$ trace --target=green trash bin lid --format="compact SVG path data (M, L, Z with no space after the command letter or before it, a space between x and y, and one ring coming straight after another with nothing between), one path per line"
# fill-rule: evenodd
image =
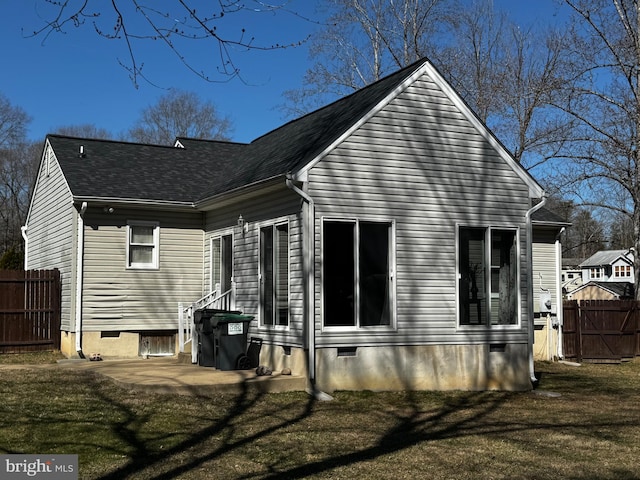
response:
M236 322L247 321L251 321L256 317L247 315L231 313L218 313L213 315L217 323L222 322Z

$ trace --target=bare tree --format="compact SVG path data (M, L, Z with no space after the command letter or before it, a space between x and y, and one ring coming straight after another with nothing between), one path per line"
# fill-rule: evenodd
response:
M640 164L639 160L640 136L640 95L639 86L640 64L639 0L563 0L574 14L566 36L567 101L555 105L577 122L570 140L563 151L566 162L559 174L567 180L565 189L572 187L574 193L585 204L630 218L634 231L633 247L640 253ZM640 299L640 275L636 275L636 297ZM635 269L640 272L640 255L635 255Z
M7 97L0 93L0 148L7 148L16 143L24 140L26 133L26 128L31 120L28 114L22 108L12 105Z
M114 135L106 129L97 126L93 124L82 124L80 125L65 125L55 128L52 133L68 136L101 139L115 139Z
M205 5L194 0L174 0L162 2L144 2L140 0L113 0L109 2L90 0L39 0L40 14L44 21L30 32L30 36L43 37L43 42L51 35L89 26L98 35L106 39L124 43L127 54L127 59L118 59L119 64L128 71L136 87L140 79L152 82L143 72L144 60L139 57L140 42L160 42L191 72L207 81L226 81L241 74L235 56L240 52L250 50L272 50L296 46L306 39L287 42L269 43L262 39L256 39L246 28L230 29L224 19L232 15L239 17L248 23L255 22L255 15L289 14L292 18L303 18L287 8L290 0L267 2L260 0L217 0L217 5ZM187 46L189 42L207 43L214 55L203 58L190 58ZM277 32L280 36L286 32Z
M129 135L132 140L143 143L172 144L176 137L185 137L203 139L213 139L228 140L232 125L229 118L219 115L213 103L201 100L195 93L176 90L172 90L160 98L156 104L148 107L142 111L140 118L130 130Z
M0 263L15 267L15 262L7 262L5 257L21 258L22 252L22 241L20 228L25 218L28 205L30 188L34 178L34 172L37 167L35 148L25 140L26 131L30 118L22 108L12 105L4 95L0 94Z
M446 17L449 31L444 43L433 55L445 77L512 153L516 160L523 163L529 169L537 167L554 157L562 143L570 122L565 115L559 115L551 105L563 88L562 35L549 26L541 25L520 25L512 22L504 11L496 10L491 1L475 0L470 2L455 2Z
M442 6L445 0L327 0L326 28L311 39L310 56L314 63L305 73L302 89L285 92L287 103L282 109L289 115L298 115L310 111L328 98L332 100L354 92L396 70L412 63L423 57L437 37L441 25L438 21L443 15Z
M0 263L16 269L19 263L21 269L23 254L23 241L21 233L21 227L25 221L30 200L30 196L38 165L39 155L41 151L41 144L22 141L5 148L0 149ZM8 262L9 257L13 260Z
M505 13L494 8L493 2L486 0L461 1L457 0L331 0L332 7L326 32L313 40L311 52L314 63L305 75L303 89L286 92L288 103L284 109L288 113L300 114L311 109L328 96L335 98L352 92L399 68L425 57L431 58L444 76L461 95L481 119L492 128L518 161L530 168L539 166L555 156L565 136L569 121L565 115L560 115L550 106L562 90L561 36L546 27L521 27L511 22Z

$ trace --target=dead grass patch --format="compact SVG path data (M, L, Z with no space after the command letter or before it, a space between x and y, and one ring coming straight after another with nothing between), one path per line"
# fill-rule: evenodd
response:
M620 365L585 365L577 367L548 363L539 363L540 389L562 394L556 397L526 393L488 392L403 392L399 393L337 392L333 402L316 402L304 393L219 395L197 397L138 393L118 387L106 379L88 373L54 368L1 371L0 383L0 452L79 454L81 479L329 478L393 478L468 479L482 477L492 479L640 479L640 361Z

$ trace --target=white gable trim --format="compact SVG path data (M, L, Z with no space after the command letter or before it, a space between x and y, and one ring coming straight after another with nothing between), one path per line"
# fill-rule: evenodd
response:
M292 177L297 181L305 181L309 170L351 135L390 103L394 99L422 76L427 74L460 111L479 133L496 151L529 188L529 197L534 198L541 198L545 191L522 166L516 162L512 156L482 122L478 118L457 93L439 73L429 61L425 60L417 69L357 122L297 172Z
M60 164L57 159L57 158L48 138L47 137L43 150L39 166L30 199L28 211L25 220L25 226L28 226L33 206L33 201L40 185L43 170L46 170L46 177L49 177L50 173L50 166L52 161L55 161L62 177L68 193L71 198L73 196L68 182Z

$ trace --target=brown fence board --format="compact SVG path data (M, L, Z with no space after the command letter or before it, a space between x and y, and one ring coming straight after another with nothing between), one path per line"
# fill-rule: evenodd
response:
M574 359L580 362L587 361L595 362L627 360L640 354L640 302L631 300L584 300L579 302L575 301L565 301L563 305L564 322L563 333L563 346L566 359Z
M60 316L61 296L60 274L57 270L0 271L0 353L16 353L45 350L55 350L60 348Z

